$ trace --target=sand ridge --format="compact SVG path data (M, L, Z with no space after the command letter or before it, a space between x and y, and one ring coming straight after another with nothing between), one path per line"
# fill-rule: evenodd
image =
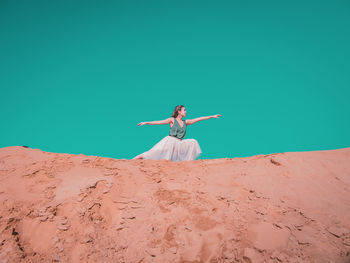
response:
M350 262L350 148L322 151L277 153L240 158L228 158L175 162L168 161L115 159L92 156L44 152L40 150L17 146L0 148L0 198L2 205L0 209L0 262Z

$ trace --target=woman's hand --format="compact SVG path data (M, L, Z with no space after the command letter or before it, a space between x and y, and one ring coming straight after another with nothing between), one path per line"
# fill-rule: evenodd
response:
M148 123L146 122L141 122L136 125L139 126L146 125Z
M219 116L223 116L219 114L215 115L213 115L212 118L219 118Z

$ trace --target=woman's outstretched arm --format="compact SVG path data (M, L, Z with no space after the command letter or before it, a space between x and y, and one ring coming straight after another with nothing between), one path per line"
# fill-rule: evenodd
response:
M149 125L154 125L169 124L171 122L171 118L167 118L167 119L159 121L142 122L141 122L136 125L140 126L148 124Z
M199 121L205 120L213 118L220 118L218 117L223 115L218 114L216 115L201 117L193 119L186 120L186 124L187 126L195 123Z

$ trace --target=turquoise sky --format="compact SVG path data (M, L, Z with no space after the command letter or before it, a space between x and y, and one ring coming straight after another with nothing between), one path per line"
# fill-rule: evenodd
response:
M161 120L169 117L177 104L185 105L187 112L186 119L221 114L222 118L203 121L187 127L186 138L196 138L203 152L199 159L232 158L279 152L327 150L350 147L350 2L346 0L244 1L86 1L7 1L0 1L0 86L1 90L0 103L1 120L0 147L24 145L50 152L93 155L105 157L129 159L149 149L169 133L170 125L153 125L137 126L138 122Z

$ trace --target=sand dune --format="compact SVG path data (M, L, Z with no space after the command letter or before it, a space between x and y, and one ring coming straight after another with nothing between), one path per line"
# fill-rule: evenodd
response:
M307 262L350 262L350 148L324 151L279 153L241 158L229 158L176 162L166 161L113 159L94 156L52 153L30 148L15 146L0 149L0 190L1 212L0 262Z

